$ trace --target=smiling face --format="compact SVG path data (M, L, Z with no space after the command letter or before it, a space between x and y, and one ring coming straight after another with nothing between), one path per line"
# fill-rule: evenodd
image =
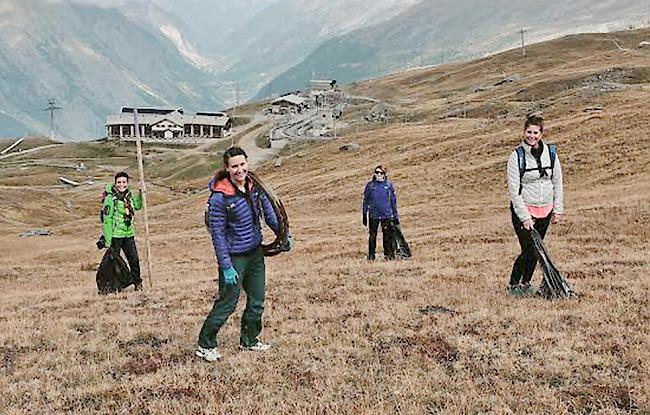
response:
M118 177L115 181L115 187L117 191L121 193L125 192L128 186L128 178L124 177Z
M530 145L532 147L536 147L542 138L543 134L542 127L538 125L531 124L524 129L523 137L526 144Z
M226 167L226 169L229 174L231 179L239 184L243 184L246 178L248 170L248 166L246 158L244 155L239 155L228 158L228 164Z
M380 169L375 169L374 174L374 179L378 181L384 181L386 178L385 172Z

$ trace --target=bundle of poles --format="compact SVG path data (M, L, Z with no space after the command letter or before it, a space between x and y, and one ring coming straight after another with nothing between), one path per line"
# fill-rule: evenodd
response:
M530 231L539 264L543 272L543 279L539 291L542 296L548 299L555 299L570 298L576 295L568 282L554 265L543 243L541 236L536 229Z

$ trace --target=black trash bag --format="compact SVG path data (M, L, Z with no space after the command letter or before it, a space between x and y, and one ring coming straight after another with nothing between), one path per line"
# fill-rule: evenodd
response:
M393 222L392 225L392 233L394 240L394 250L396 258L406 259L411 257L411 251L409 246L401 230L400 225Z
M107 249L102 259L97 271L96 278L97 287L100 294L106 294L119 292L123 289L134 283L129 267L120 255L115 255L111 249Z

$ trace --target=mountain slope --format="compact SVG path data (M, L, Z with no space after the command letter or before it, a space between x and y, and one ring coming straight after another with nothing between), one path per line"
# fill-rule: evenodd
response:
M518 45L520 41L519 29L526 28L525 36L528 42L537 41L575 32L610 30L644 22L648 23L650 4L645 0L602 1L596 3L586 0L567 2L552 0L539 7L539 2L528 0L513 3L506 0L497 0L487 3L465 0L450 2L443 0L431 0L418 3L387 22L358 30L325 42L300 63L272 81L273 90L284 92L305 86L313 71L320 71L344 83L372 77L413 66L436 64L451 61L464 60ZM264 96L264 92L259 92L258 97Z
M231 34L224 42L222 52L227 54L234 63L223 75L223 79L235 79L240 81L247 96L251 96L267 82L274 77L299 62L323 41L337 35L369 25L388 20L418 0L360 0L352 2L345 0L279 0L262 10L245 25Z
M44 0L5 1L0 9L0 74L6 82L0 83L0 108L5 119L0 126L0 135L49 130L49 115L43 110L48 99L54 97L63 109L56 112L56 130L58 136L80 139L103 136L106 115L118 111L121 105L159 105L209 110L220 109L221 102L213 91L218 86L211 76L191 65L165 36L148 27L135 24L115 9L63 2L53 4Z
M247 24L249 20L275 0L233 0L225 1L203 0L155 0L159 7L180 18L186 23L184 33L187 38L197 49L202 54L215 58L225 55L230 46L225 40L230 35Z

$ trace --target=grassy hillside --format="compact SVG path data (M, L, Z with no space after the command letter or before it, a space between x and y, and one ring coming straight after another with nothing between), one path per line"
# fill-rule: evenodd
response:
M39 189L22 191L11 203L34 214L10 220L0 217L0 362L0 412L159 413L324 413L375 414L379 413L610 414L650 412L648 274L650 245L650 146L647 137L650 51L634 47L650 36L648 30L615 34L624 51L603 35L574 36L533 46L525 59L516 50L467 64L407 72L354 86L356 94L373 96L396 106L392 122L287 154L281 167L264 166L259 172L275 186L289 212L295 243L292 253L267 259L267 296L263 339L273 344L271 352L261 355L237 351L241 305L218 337L224 360L212 365L193 357L197 334L216 292L216 265L211 243L201 221L206 194L184 195L156 185L151 191L153 287L106 297L97 296L93 270L101 255L93 246L99 228L93 208L75 215L62 214L48 223L52 237L18 238L17 232L39 221L37 204L51 205ZM557 143L565 177L565 218L548 233L546 247L579 294L575 300L551 302L537 298L513 299L504 291L511 265L519 249L509 218L505 166L508 155L519 142L525 114L541 110L548 123L546 141ZM365 261L367 230L361 224L360 195L376 164L385 165L396 187L402 227L415 256L409 261ZM47 192L49 196L91 201L92 188ZM142 268L147 267L141 215L138 236ZM341 152L338 147L351 141L362 145L359 152ZM150 168L162 178L171 171L162 160L157 173L149 155Z

